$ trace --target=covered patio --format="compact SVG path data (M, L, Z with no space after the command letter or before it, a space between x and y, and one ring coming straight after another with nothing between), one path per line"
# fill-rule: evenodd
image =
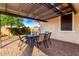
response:
M8 40L7 41L5 36L5 38L2 37L1 40L3 39L5 39L0 45L0 55L3 56L73 56L71 55L79 56L79 35L78 37L79 33L79 19L78 21L79 15L79 7L78 9L79 4L75 3L1 3L0 6L0 13L3 14L9 15L17 17L26 18L38 21L38 22L40 25L40 29L39 31L40 33L51 32L51 36L50 37L51 45L50 42L47 41L47 43L49 47L47 48L45 48L43 41L40 45L39 43L39 47L36 45L32 45L32 46L31 48L29 44L25 44L25 42L22 46L22 48L23 49L19 50L18 44L20 40L18 39L21 39L17 36L14 36ZM62 20L64 19L65 21Z

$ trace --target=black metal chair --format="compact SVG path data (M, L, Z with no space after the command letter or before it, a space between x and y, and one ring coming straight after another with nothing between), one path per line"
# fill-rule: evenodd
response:
M49 32L48 39L48 40L52 46L52 43L50 37L52 33L53 32Z
M39 34L39 35L35 41L36 44L38 48L40 48L38 47L42 44L40 43L43 43L45 47L44 37L45 39L45 33L41 33L43 34Z
M45 40L44 41L46 48L50 47L48 45L48 43L49 41L52 46L52 43L50 39L51 33L52 32L45 32Z
M22 36L24 37L19 37L20 40L18 46L19 48L20 46L19 50L21 50L21 48L24 42L25 43L27 44L28 40L27 42L26 36Z

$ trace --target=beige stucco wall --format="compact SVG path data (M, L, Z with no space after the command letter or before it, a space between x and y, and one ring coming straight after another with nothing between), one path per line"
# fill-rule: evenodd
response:
M41 26L41 32L49 31L52 32L51 38L53 38L59 40L70 42L79 44L79 14L78 12L75 16L74 14L74 31L68 32L61 32L60 29L60 24L59 26L60 22L60 17L55 18L50 20L46 23L42 22L40 22Z

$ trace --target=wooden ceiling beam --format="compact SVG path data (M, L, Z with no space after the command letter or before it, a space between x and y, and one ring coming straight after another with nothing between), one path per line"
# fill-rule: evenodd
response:
M52 11L54 14L54 10L53 12L51 7L51 9L47 7L46 3L42 3L41 5L49 9L45 11L44 12L36 16L37 17L39 17L43 15L48 14L48 12Z
M57 17L61 15L59 15L52 17L45 20L49 20Z
M28 16L32 15L31 16L33 15L33 10L34 12L37 8L38 10L38 5L34 4L34 5L31 9L29 14L28 15Z
M56 16L54 15L59 15L56 13L53 13L49 14L45 16L40 18L41 19L45 19L48 20L46 19Z
M62 4L63 3L56 3L53 5L58 6Z
M47 19L45 20L51 20L49 19L55 18L59 16L63 16L59 14L58 15ZM71 9L69 12L68 10L65 14L72 12Z
M52 5L49 3L48 3L52 8L55 12L57 12L62 15L64 15L62 11L62 10L55 8L58 6Z
M77 13L72 4L70 3L67 4L71 7L70 8L75 12L73 13Z
M37 19L30 17L20 15L7 12L3 11L0 11L1 14L4 14L13 16L17 17L26 18L39 21L46 22L47 22L47 21L39 19Z
M63 10L69 9L70 7L71 6L66 6L68 7L63 8Z
M50 10L48 10L48 11L36 16L36 18L39 18L47 16L48 18L48 15L52 14L53 14L55 13ZM53 16L54 15L52 15L52 16Z

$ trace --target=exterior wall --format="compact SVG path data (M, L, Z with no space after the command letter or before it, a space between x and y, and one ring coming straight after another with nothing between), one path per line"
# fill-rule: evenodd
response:
M68 32L62 32L58 29L60 29L60 24L59 26L60 22L60 18L59 17L52 19L50 19L47 23L41 22L40 21L41 28L41 32L43 32L47 31L52 32L51 38L64 41L75 43L79 44L79 14L78 12L75 16L74 14L74 31Z

